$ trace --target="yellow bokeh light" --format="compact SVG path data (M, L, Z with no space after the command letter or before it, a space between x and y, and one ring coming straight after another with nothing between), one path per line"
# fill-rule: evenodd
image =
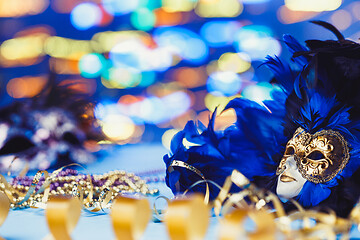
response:
M121 89L129 88L138 86L140 84L141 80L141 74L133 72L126 68L110 68L109 70L108 68L108 73L106 78L102 77L102 84L106 87L112 89L112 88Z
M141 31L120 31L116 32L110 31L106 31L104 32L100 32L96 34L92 37L91 44L92 48L98 52L108 52L117 44L121 42L130 41L136 41L140 40L147 46L153 44L153 41L151 37L148 33Z
M228 52L221 55L218 61L218 66L220 70L225 71L229 71L233 72L240 73L247 71L251 66L251 62L250 58L247 54L243 53L234 53Z
M210 61L206 67L206 71L208 75L210 75L215 72L219 71L218 61L216 60L212 60L214 61Z
M29 36L10 39L3 42L0 47L0 51L1 57L7 60L14 60L25 59L36 58L40 56L44 55L43 50L43 44L45 40L50 36L44 33L38 33Z
M176 129L168 129L170 130L165 131L163 135L162 136L162 144L166 149L170 150L171 142L172 138L180 131Z
M207 94L204 100L206 108L210 110L212 113L217 107L218 114L225 108L229 101L235 98L240 97L240 95L236 95L229 97L219 96L215 96L211 94Z
M196 14L197 14L201 17L207 18L218 17L235 17L239 15L240 15L243 10L243 6L241 2L237 0L210 0L212 1L206 0L199 0L198 4L195 9Z
M45 53L51 56L51 57L78 60L85 54L89 53L93 51L92 46L90 41L82 40L76 40L55 36L54 37L50 37L45 41L44 45L44 49Z
M162 0L162 7L165 11L170 12L187 12L193 10L196 4L196 1L188 0Z
M107 137L113 141L117 142L118 141L123 141L127 140L132 137L135 131L136 126L135 125L131 119L125 116L121 115L109 115L105 120L100 123L103 132Z
M318 12L327 11L331 11L335 10L341 6L342 0L291 0L285 0L285 4L290 10L295 11L309 11Z

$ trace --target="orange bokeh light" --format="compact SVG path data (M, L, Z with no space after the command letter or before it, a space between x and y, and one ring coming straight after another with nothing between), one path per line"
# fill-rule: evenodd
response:
M0 0L0 17L6 18L11 17L19 17L29 15L36 15L41 13L45 11L49 5L49 0Z
M80 72L78 65L78 60L67 59L57 58L51 58L49 61L50 67L53 72L60 74L73 74L77 75L81 73Z
M156 21L155 26L161 26L165 25L168 26L172 26L180 24L185 19L185 13L179 12L168 12L161 8L154 10L154 12L156 17Z
M122 104L129 105L140 101L144 99L144 97L140 96L139 97L132 95L127 94L129 95L125 95L120 98L118 102Z
M229 109L216 116L215 123L215 127L214 125L215 130L223 130L230 126L236 122L236 115L235 110L231 109ZM209 111L202 111L197 117L197 119L201 122L206 126L207 126L209 122L209 118L210 118L212 113Z
M205 69L200 67L198 68L183 67L178 69L177 69L174 74L175 80L185 87L190 88L198 87L206 84L207 75Z
M30 98L35 96L40 93L42 89L43 89L47 82L47 78L44 76L38 76L36 77L24 77L11 79L7 84L7 92L11 97L16 98Z
M312 18L320 14L321 12L301 11L293 11L288 8L284 5L279 8L277 12L277 16L280 22L284 23L285 24L290 24L299 22L307 20Z

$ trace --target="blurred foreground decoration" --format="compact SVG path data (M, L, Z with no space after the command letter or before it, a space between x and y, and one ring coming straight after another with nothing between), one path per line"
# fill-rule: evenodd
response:
M70 85L94 100L95 116L104 133L110 141L101 142L123 144L144 141L160 141L161 135L165 146L169 144L171 134L182 128L188 119L198 119L206 124L211 111L217 106L223 106L236 96L242 96L258 102L271 98L270 92L278 88L265 82L272 76L265 68L257 68L267 55L282 55L282 45L279 40L283 33L290 33L299 39L308 28L302 21L316 18L330 22L352 39L356 40L359 36L360 5L358 1L315 1L223 0L135 0L131 1L117 0L40 0L12 1L0 0L0 64L2 68L0 90L0 105L8 105L14 98L19 99L35 97L44 88L49 68L58 75L56 85ZM220 127L227 124L232 117L219 121ZM165 136L163 128L171 130Z
M35 170L63 166L70 163L77 163L84 164L92 162L95 158L91 153L98 150L96 144L100 140L104 139L103 135L97 125L94 118L93 109L94 104L90 102L86 94L78 90L79 83L75 82L68 82L64 81L59 84L55 84L55 75L50 73L50 78L40 77L33 77L12 79L7 86L11 94L14 98L19 97L31 97L21 100L17 100L0 110L0 171L4 172L8 170L35 169ZM23 87L23 92L19 91L19 86Z
M211 237L215 239L230 240L247 238L252 239L339 239L347 239L357 235L355 228L359 226L359 204L355 205L348 218L340 218L333 212L322 212L315 210L305 210L297 203L298 209L289 213L285 213L281 201L273 193L258 188L239 172L234 171L227 179L223 187L217 186L221 191L214 201L206 206L202 195L183 195L167 200L168 208L159 210L153 209L152 216L161 216L166 227L169 239L203 239L206 235L209 225L218 229L216 236ZM47 196L42 198L35 195L22 194L18 199L14 199L14 189L19 189L20 184L8 184L1 175L1 182L5 187L0 192L1 206L0 210L1 224L5 221L8 214L9 208L20 207L13 203L25 198L33 204L25 204L21 207L45 208L46 218L50 232L57 239L70 239L71 232L75 227L80 217L81 205L84 211L96 214L100 211L107 213L110 208L110 218L108 224L112 224L112 228L117 237L121 235L126 239L140 239L149 223L151 215L151 208L148 200L137 191L132 195L126 195L133 190L130 184L128 189L115 187L116 179L120 180L124 175L124 171L114 171L107 174L91 176L92 180L101 184L93 189L90 177L67 170L58 169L43 179L42 183L35 189L44 190L44 196L51 184L60 183L68 177L69 182L57 188L57 192L48 199ZM242 189L235 193L228 193L233 184ZM21 191L35 193L33 184L29 187ZM76 182L80 185L70 183L75 179L83 179L84 183ZM213 209L217 219L211 218L209 209ZM91 191L97 192L97 197L93 198L89 197ZM98 177L107 177L107 181L97 182ZM133 180L137 177L132 174L125 174ZM141 179L137 178L133 184L141 183ZM38 180L39 173L33 178L33 182ZM213 184L210 180L205 180L206 183ZM195 184L204 184L203 180ZM65 194L61 194L61 190L66 190Z

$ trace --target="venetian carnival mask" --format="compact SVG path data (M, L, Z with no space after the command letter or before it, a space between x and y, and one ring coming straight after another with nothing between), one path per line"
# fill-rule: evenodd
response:
M344 169L349 159L349 151L347 143L344 138L339 132L331 130L324 130L311 134L306 132L300 126L295 132L293 136L288 142L286 146L285 152L281 160L276 173L279 177L278 179L277 194L284 197L294 197L298 195L306 181L307 180L316 184L328 182L335 177L338 173Z

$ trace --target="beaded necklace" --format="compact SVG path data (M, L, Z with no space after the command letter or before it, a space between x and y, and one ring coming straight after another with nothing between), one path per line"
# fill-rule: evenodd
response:
M135 174L117 170L102 174L87 175L81 174L76 170L72 169L64 169L54 176L43 176L39 177L40 175L33 177L26 176L22 177L15 177L10 184L3 181L0 184L0 191L6 193L11 202L10 207L15 208L39 207L41 204L45 204L48 197L62 195L75 196L83 199L83 206L89 208L100 204L107 198L107 203L119 195L128 194L157 195L159 191L158 189L150 189L146 181ZM101 207L102 209L105 205L104 203Z

